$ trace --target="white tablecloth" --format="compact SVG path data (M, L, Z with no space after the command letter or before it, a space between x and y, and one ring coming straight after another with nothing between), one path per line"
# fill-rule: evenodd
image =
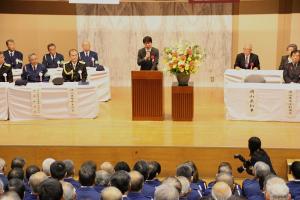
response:
M228 83L239 83L244 82L245 78L249 75L255 74L260 75L264 77L267 83L283 83L283 70L246 70L242 69L238 70L231 69L227 69L224 73L224 85Z
M279 121L296 122L300 122L300 84L273 84L251 83L229 83L224 86L224 98L226 109L226 116L228 120L243 120L266 121Z
M105 67L105 71L98 71L97 72L95 68L88 67L87 69L88 73L88 79L91 83L96 84L97 88L98 88L97 93L99 101L104 101L102 102L108 101L111 99L110 80L109 68ZM54 78L58 77L62 77L62 68L51 68L49 69L48 70L48 75L50 75L50 83ZM14 69L13 72L14 80L19 79L21 76L22 70L20 69Z
M81 118L95 118L98 116L99 106L96 92L97 88L94 84L80 86L76 83L65 83L61 86L55 86L50 83L30 83L26 86L15 86L12 83L8 88L8 93L9 117L11 121L27 120L50 119L58 119Z
M7 120L8 118L8 106L7 95L7 91L8 83L4 83L0 82L0 120Z

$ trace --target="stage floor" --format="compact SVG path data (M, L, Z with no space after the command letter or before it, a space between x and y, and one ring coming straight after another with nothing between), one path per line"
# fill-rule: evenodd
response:
M171 119L171 88L165 88L165 121L158 122L148 121L131 121L131 92L130 88L112 88L112 99L110 102L100 103L100 113L98 119L68 120L54 120L26 121L20 122L0 121L0 145L17 145L68 146L152 146L161 147L165 146L184 147L247 147L247 141L250 136L259 136L263 142L263 147L268 148L300 148L299 144L300 136L300 123L272 122L229 121L225 120L225 111L223 97L223 88L195 88L195 113L193 122L173 122Z

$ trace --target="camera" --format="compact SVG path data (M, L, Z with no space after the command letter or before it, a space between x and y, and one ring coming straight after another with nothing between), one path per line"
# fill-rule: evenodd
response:
M247 173L251 175L252 173L251 164L250 160L246 160L241 154L235 154L234 157L234 159L238 159L242 162L242 166L238 167L237 170L239 173L243 173L246 170Z

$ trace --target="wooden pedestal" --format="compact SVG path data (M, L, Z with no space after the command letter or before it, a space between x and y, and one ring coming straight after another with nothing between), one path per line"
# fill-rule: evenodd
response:
M189 86L178 86L178 83L173 83L172 88L172 117L174 121L191 121L193 120L194 108L194 98L193 83L189 83Z

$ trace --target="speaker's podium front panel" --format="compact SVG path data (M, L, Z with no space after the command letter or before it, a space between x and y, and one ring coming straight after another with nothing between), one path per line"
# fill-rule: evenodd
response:
M132 120L149 120L158 121L164 119L163 104L163 73L159 71L131 71L132 85Z

